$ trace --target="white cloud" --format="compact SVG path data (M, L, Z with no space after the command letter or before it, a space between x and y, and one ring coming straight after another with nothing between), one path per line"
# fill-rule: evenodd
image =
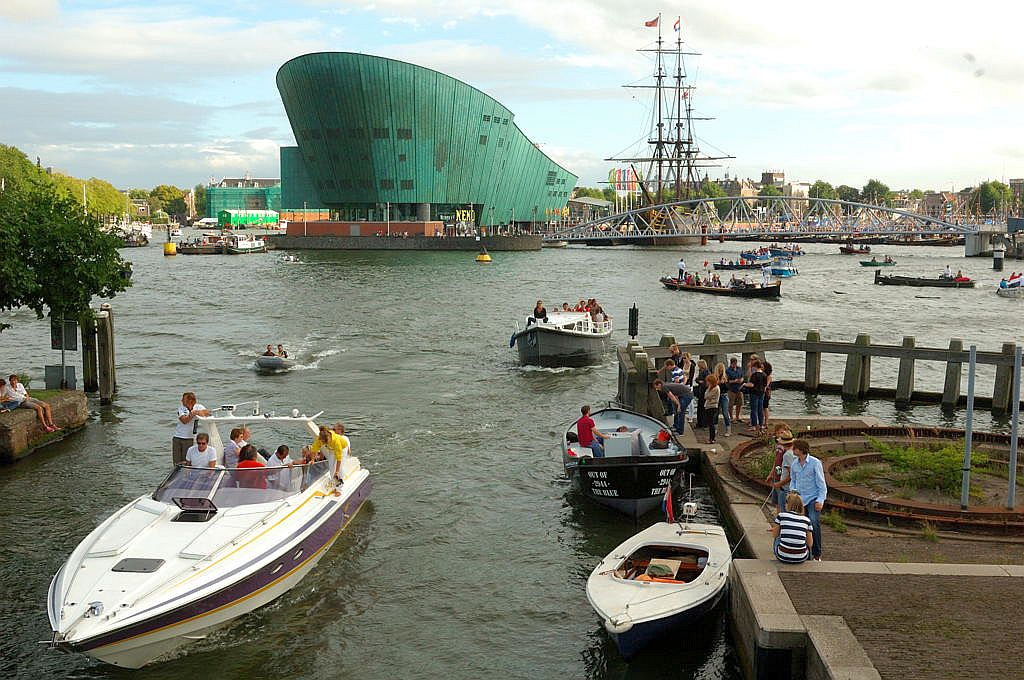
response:
M15 21L34 21L52 18L58 14L58 0L1 0L0 5L0 16Z

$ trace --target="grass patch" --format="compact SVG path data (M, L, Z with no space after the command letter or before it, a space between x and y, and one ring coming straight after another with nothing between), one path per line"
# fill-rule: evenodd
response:
M929 542L936 543L939 541L937 531L931 523L926 520L921 522L922 528L922 535L924 539Z
M964 443L956 441L934 443L923 446L903 446L884 443L873 438L866 437L871 444L894 469L903 473L902 484L915 490L924 488L935 489L948 493L957 493L961 483ZM985 470L989 463L988 455L980 451L972 451L972 469Z
M747 456L743 459L744 465L749 472L758 479L766 479L773 467L775 456L773 448L753 455Z
M845 533L849 530L840 512L837 509L833 509L825 513L821 514L820 519L821 523L830 527L838 533Z
M844 469L837 474L836 478L843 482L851 484L862 485L870 480L874 479L889 469L889 465L882 463L865 463Z
M30 394L34 398L39 399L45 401L51 399L62 392L62 390L50 390L41 389L37 390L32 390Z

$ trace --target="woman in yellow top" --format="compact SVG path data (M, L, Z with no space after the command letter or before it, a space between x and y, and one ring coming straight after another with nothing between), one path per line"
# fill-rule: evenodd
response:
M325 425L319 425L319 435L314 441L311 447L312 454L317 454L325 445L331 452L335 461L335 465L334 476L336 481L342 482L340 467L343 457L350 449L350 444L349 440L345 435L334 432Z

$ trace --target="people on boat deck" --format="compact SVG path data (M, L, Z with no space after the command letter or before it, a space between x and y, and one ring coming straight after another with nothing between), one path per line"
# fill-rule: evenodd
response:
M244 437L244 427L237 427L230 430L229 439L224 445L223 460L224 467L231 468L237 467L239 461L238 454L241 448L245 446L247 442Z
M944 271L942 276L945 278L953 278L953 274L950 266L947 264Z
M313 454L319 453L324 446L329 450L335 461L334 472L334 477L337 482L342 482L341 471L341 464L345 454L349 452L350 448L350 443L348 438L343 434L344 430L344 426L339 423L342 434L333 431L325 425L320 426L318 435L309 448Z
M239 463L234 475L239 487L246 488L267 489L266 466L257 459L257 451L255 446L248 444L242 448L239 454Z
M217 466L217 453L215 447L209 444L209 435L205 433L199 433L195 438L196 443L187 450L185 457L185 461L186 465L196 468L212 468Z
M573 311L580 312L587 311L586 304L585 300L580 299L576 306L575 306Z
M284 349L282 344L278 344L277 347L276 356L284 358L288 358L288 353Z
M815 543L812 525L808 517L804 515L804 505L799 494L795 492L788 492L785 497L784 511L779 513L775 518L771 531L774 538L773 547L774 554L780 562L789 563L801 563L808 559Z
M677 264L678 274L678 280L684 280L686 273L686 266L684 258L681 255Z
M290 450L288 446L282 444L276 450L274 454L267 459L266 467L270 470L267 474L267 480L269 485L281 489L286 489L291 478L286 474L282 474L273 468L292 468L295 464L289 457Z
M533 322L548 322L547 312L543 304L542 300L537 300L536 305L532 312L531 317L526 324Z
M268 344L265 351L262 356L268 356L270 357L277 356L271 344Z
M184 392L177 413L177 421L172 439L172 461L174 465L180 465L185 461L186 453L193 444L196 431L198 427L197 416L209 416L211 412L198 402L194 392Z
M576 421L577 435L580 446L590 448L595 458L605 457L602 443L605 436L596 427L595 423L589 416L591 409L589 405L585 405L581 407L581 417Z
M1000 279L999 287L1004 289L1009 288L1019 288L1024 280L1024 273L1012 272L1008 278Z
M886 255L883 261L887 264L893 264L894 262L893 258L891 256L887 255Z
M572 310L568 302L563 302L562 307L562 311L567 312L573 311Z
M20 381L18 374L9 374L7 383L0 392L0 401L4 402L9 410L19 408L35 410L38 419L46 432L53 432L60 429L53 420L52 410L49 404L44 401L31 397L25 387Z

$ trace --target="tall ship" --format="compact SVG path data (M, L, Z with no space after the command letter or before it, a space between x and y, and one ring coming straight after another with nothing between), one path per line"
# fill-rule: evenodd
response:
M702 150L695 136L694 122L714 119L695 115L693 102L696 90L687 71L686 58L700 56L699 52L684 50L681 19L677 18L673 26L675 37L674 45L662 36L662 18L660 13L657 18L644 24L659 30L655 47L637 50L654 56L653 82L628 84L623 87L652 91L650 125L646 140L618 155L604 160L628 165L629 184L635 183L639 191L639 208L699 198L701 183L707 179L707 168L720 167L720 161L735 158L730 155L709 155ZM689 206L672 211L642 211L637 216L640 228L649 227L656 231L675 232L690 221ZM699 237L683 236L663 237L628 239L621 242L642 245L678 245L698 242Z

